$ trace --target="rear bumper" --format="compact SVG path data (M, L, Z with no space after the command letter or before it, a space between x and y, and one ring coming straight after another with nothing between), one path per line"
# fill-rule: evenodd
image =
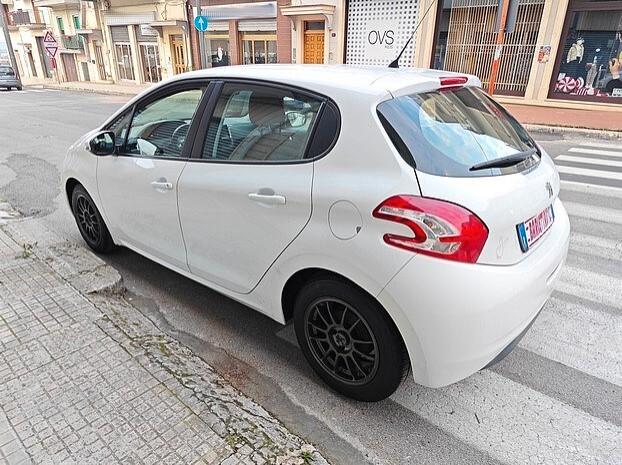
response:
M0 88L17 87L21 87L22 85L20 81L16 80L0 80Z
M555 204L556 217L555 223L536 249L516 265L502 266L464 264L417 255L396 275L377 298L395 320L407 346L415 379L418 383L431 387L441 387L458 381L499 360L509 353L528 329L549 297L567 254L570 231L567 213L558 199Z

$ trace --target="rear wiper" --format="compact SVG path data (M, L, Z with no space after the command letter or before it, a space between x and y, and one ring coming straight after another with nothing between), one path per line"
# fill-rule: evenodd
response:
M518 164L524 161L529 158L534 154L539 152L535 147L525 151L516 153L505 157L500 158L479 163L471 167L468 171L475 171L484 169L495 168L499 168L513 166Z

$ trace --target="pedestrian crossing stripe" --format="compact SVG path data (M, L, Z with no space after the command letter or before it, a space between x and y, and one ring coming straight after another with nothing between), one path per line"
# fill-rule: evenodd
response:
M622 151L606 150L599 149L581 148L573 147L567 151L573 153L578 153L592 155L598 155L622 158Z
M561 155L556 158L556 161L563 161L579 163L594 165L598 165L612 167L622 167L622 160L609 160L594 158L573 156L571 155Z
M605 171L583 168L572 167L563 165L558 165L557 168L558 172L562 174L571 174L591 177L608 179L617 180L622 180L622 172L617 172Z

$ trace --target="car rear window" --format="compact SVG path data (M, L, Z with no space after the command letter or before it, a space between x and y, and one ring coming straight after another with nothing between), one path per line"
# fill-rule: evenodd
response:
M0 66L0 75L3 76L13 76L14 74L14 72L12 68L7 66Z
M537 148L535 142L518 122L479 88L473 87L462 87L399 97L382 103L376 107L381 120L390 138L404 159L412 161L418 170L431 174L444 176L459 177L487 176L515 172L525 168L524 164L503 168L493 168L473 171L469 169L479 163L504 157Z

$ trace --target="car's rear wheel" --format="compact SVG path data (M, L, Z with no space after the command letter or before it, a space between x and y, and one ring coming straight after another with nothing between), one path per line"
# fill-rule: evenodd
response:
M403 342L396 328L384 310L373 298L351 283L328 277L314 280L302 288L297 297L294 310L294 324L298 341L306 358L314 370L324 381L338 392L360 401L378 401L392 395L408 373L409 363Z
M82 185L77 185L74 189L71 196L71 204L73 213L79 230L87 245L96 252L101 253L108 253L114 249L114 243L101 215L91 197Z

